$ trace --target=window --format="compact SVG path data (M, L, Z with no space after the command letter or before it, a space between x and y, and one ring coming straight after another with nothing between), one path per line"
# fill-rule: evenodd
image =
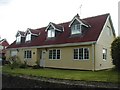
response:
M24 58L32 58L32 51L30 50L26 50L28 51L24 51Z
M17 56L17 51L15 50L13 51L11 51L11 56Z
M53 29L49 30L48 31L48 38L51 37L55 37L55 30Z
M72 29L71 27L72 31L71 29L71 34L77 34L81 33L81 25L80 24L79 24L72 25Z
M107 58L107 49L104 49L103 47L103 60L106 60Z
M17 36L19 37L16 37L16 43L20 43L21 41L21 36Z
M31 34L27 34L26 39L26 41L30 41L31 39Z
M53 50L49 50L49 59L60 59L60 50L54 49Z
M89 59L89 48L77 48L79 49L74 49L74 59L79 60L84 60L82 59L86 60Z

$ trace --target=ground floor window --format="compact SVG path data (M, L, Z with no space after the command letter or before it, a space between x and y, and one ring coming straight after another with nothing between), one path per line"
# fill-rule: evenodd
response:
M76 48L78 49L74 49L74 59L79 60L85 60L89 59L89 48Z
M28 50L24 51L24 58L32 58L32 51L31 50Z
M49 50L49 59L60 59L60 50L58 49L52 49L54 50Z
M107 58L107 49L103 48L103 52L102 50L103 56L103 60L106 60Z

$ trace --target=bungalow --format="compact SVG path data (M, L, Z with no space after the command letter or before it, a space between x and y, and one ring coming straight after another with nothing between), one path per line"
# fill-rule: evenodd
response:
M16 39L7 49L7 59L11 56L17 55L20 58L21 62L27 61L27 64L32 66L36 65L36 61L39 61L39 65L42 67L60 68L67 69L71 69L90 70L99 70L111 68L113 67L112 60L110 53L110 49L112 41L115 39L115 33L112 22L110 14L106 14L90 17L84 19L80 19L79 15L77 14L71 21L63 23L57 24L50 22L47 27L40 28L36 29L32 29L28 28L26 32L18 31L16 35Z

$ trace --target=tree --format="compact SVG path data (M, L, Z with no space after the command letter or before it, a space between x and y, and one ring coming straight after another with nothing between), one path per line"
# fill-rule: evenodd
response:
M111 54L113 61L114 66L115 64L116 69L120 71L120 37L118 37L112 42L111 47Z

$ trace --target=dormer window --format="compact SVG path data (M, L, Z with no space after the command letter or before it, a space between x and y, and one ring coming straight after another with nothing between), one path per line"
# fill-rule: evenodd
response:
M26 39L26 41L31 41L31 34L27 34Z
M55 37L55 30L54 29L50 29L49 31L48 29L48 33L47 36L48 38Z
M81 32L81 25L79 24L74 24L73 26L72 24L71 30L71 34L80 34Z
M19 44L23 42L25 36L24 35L25 32L21 31L18 31L16 35L16 44Z
M61 25L57 25L54 23L50 22L45 31L47 31L47 38L53 38L57 36L57 34L61 33L62 31L63 33L63 27Z
M16 43L20 43L21 41L21 36L17 36L16 39Z
M86 21L80 19L80 16L77 14L72 20L69 25L69 26L71 29L71 35L78 34L80 34L84 32L83 30L86 28L90 27L90 25L86 23Z

